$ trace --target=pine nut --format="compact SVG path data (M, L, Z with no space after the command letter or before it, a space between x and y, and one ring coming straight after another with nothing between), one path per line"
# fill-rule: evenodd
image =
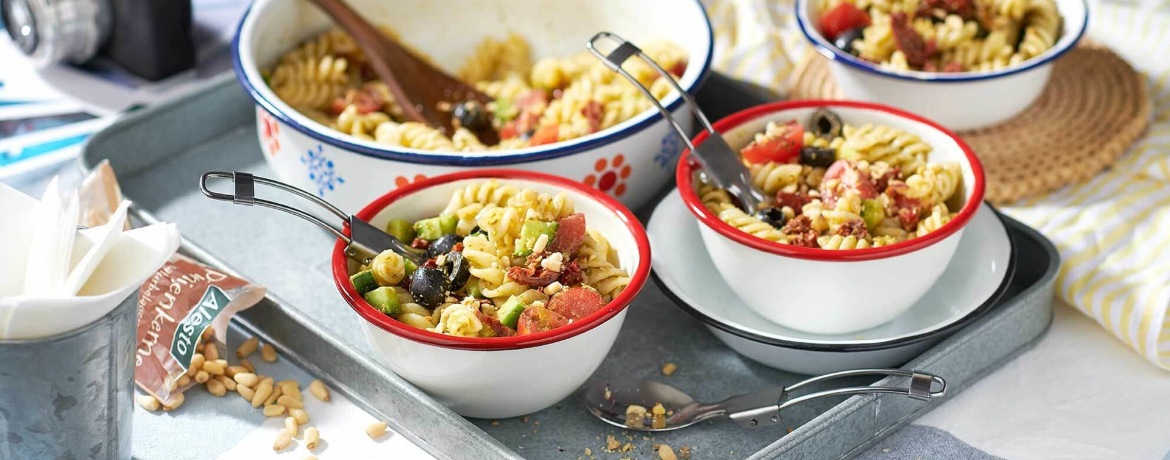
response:
M261 356L264 361L270 363L276 362L277 358L277 354L275 348L270 344L266 344L261 347Z
M191 378L185 375L181 375L177 382L177 387L185 387L190 384L191 380Z
M373 422L368 425L365 431L367 435L371 438L376 438L383 435L386 431L388 425L384 422Z
M236 390L242 397L250 402L254 398L255 392L252 388L242 385L238 385Z
M208 381L210 377L210 375L207 371L201 370L196 373L195 377L195 381L199 383L204 383Z
M217 375L224 375L225 371L223 366L221 366L218 362L212 361L208 361L203 364L202 369L203 370L210 374Z
M251 373L237 373L233 378L235 382L242 386L252 388L250 387L255 387L259 380L255 374Z
M310 450L315 449L319 443L320 437L318 429L315 427L310 427L305 429L304 438L306 448Z
M215 379L225 386L226 391L236 391L237 383L232 379L226 376L216 376Z
M185 401L184 395L180 393L181 394L174 395L169 405L165 403L161 404L164 411L172 411L180 407Z
M273 446L274 451L279 451L285 448L290 444L291 440L291 434L286 430L282 429L275 440Z
M298 408L302 408L304 407L303 403L287 395L283 395L278 398L276 402L281 405L288 407Z
M319 460L317 456L310 454L303 458L303 460Z
M245 367L241 366L228 366L225 370L225 375L230 378L234 378L235 374L247 373L251 372Z
M244 367L248 370L248 372L255 374L256 370L253 364L247 359L243 359L240 361L240 365Z
M135 399L138 404L143 408L149 411L157 411L160 407L160 403L156 397L149 395L137 395Z
M168 375L165 379L165 383L166 389L170 392L174 392L178 385L178 380Z
M274 387L274 390L268 398L264 401L264 405L270 405L275 404L278 399L283 395L283 390L279 387Z
M285 429L291 433L293 438L297 437L299 430L297 421L292 417L287 417L285 420Z
M219 354L218 347L214 342L209 342L205 347L203 351L204 356L206 361L213 361L219 358Z
M263 383L267 383L270 385L274 386L274 381L272 377L267 377L262 375L258 375L261 384Z
M277 386L295 386L299 388L299 382L295 380L291 379L287 380L283 380L279 382L276 383Z
M280 387L283 389L283 394L293 398L299 401L303 401L303 398L301 392L298 387L290 385Z
M227 390L225 385L217 379L212 379L206 382L207 390L212 394L218 397L221 397L225 395Z
M314 380L309 387L311 393L317 398L322 401L327 402L330 400L330 394L328 389L325 385L321 380Z
M255 388L255 393L251 401L252 407L260 407L272 393L274 388L269 384L261 383Z
M192 357L187 373L188 377L193 377L196 372L201 369L203 364L205 360L205 356L200 353L195 353Z
M309 422L309 416L305 410L296 408L289 409L289 414L296 420L299 425L303 425Z
M236 355L238 359L244 359L251 355L254 351L255 352L258 346L258 337L251 337L245 341L238 347L236 351Z
M275 417L283 415L286 413L286 407L279 405L270 405L263 408L263 414L267 417Z
M201 334L200 339L201 341L206 342L214 333L214 328L212 327L208 327L208 328L204 330Z
M215 363L220 367L226 369L228 366L228 362L226 359L220 358L213 361Z

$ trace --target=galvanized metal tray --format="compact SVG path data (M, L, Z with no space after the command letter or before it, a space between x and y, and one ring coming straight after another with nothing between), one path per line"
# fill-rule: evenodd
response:
M595 420L583 410L577 394L555 406L524 418L507 420L469 420L458 416L386 369L365 341L360 321L333 288L328 264L333 240L323 231L281 213L265 213L206 200L197 190L198 175L207 170L240 170L271 177L256 141L253 105L228 74L197 93L134 113L94 136L86 146L81 161L85 169L109 158L140 219L177 222L183 232L185 253L268 286L270 294L259 306L241 313L235 321L279 346L290 360L325 381L366 410L389 419L394 428L440 459L575 458L591 454L597 458L651 458L653 443L690 447L696 458L849 458L934 406L902 397L864 396L799 405L787 412L784 427L749 431L725 422L651 437L622 431ZM698 320L681 311L651 282L637 298L613 350L593 378L618 375L661 378L660 367L670 361L680 367L668 380L699 399L714 400L729 394L788 384L804 377L768 368L743 358L716 340ZM905 366L946 376L950 398L1022 351L1046 330L1052 319L1051 298L1059 261L1054 246L1035 231L1008 219L1017 252L1017 272L1004 298L981 319L942 341ZM765 96L716 75L700 93L699 101L713 118L764 100ZM632 452L610 453L603 449L608 435L636 447Z

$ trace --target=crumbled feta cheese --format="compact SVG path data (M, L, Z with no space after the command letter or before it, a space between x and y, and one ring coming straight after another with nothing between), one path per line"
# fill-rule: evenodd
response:
M541 265L544 269L555 272L560 272L562 268L563 261L563 257L561 253L555 253L541 260Z
M542 253L545 249L548 243L549 239L547 234L541 234L537 239L533 247L533 253L537 254Z

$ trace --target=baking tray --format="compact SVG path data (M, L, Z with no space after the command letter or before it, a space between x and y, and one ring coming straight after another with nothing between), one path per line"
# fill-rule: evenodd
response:
M603 424L585 413L577 394L551 408L522 418L495 421L463 419L386 369L365 340L359 318L334 290L329 265L333 240L325 232L285 214L212 202L197 192L198 176L208 170L240 170L271 177L256 140L253 105L228 74L196 93L134 113L95 135L86 145L80 162L87 169L109 158L139 219L177 222L184 235L183 250L194 257L239 274L268 287L270 294L260 305L236 316L237 323L279 346L290 359L339 390L364 409L389 419L394 428L438 458L517 458L550 459L588 457L586 449L596 458L652 458L653 443L690 447L696 458L849 458L934 406L898 396L867 396L822 400L790 408L781 427L747 430L722 420L682 431L645 436ZM791 383L805 377L768 368L737 355L714 338L700 322L678 308L651 282L635 301L613 349L589 383L611 375L662 378L704 400ZM1026 348L1046 330L1052 319L1052 289L1060 261L1054 247L1040 234L1007 218L1018 252L1017 273L1002 301L978 321L951 336L905 366L945 376L949 399ZM699 94L700 102L714 119L769 97L716 74ZM636 448L620 455L603 450L608 435ZM667 379L658 370L669 361L680 369ZM845 383L872 384L872 379ZM644 219L652 207L639 212Z

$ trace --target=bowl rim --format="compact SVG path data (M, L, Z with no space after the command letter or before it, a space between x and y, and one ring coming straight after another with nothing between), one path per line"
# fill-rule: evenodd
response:
M1015 278L1018 262L1015 237L1007 226L1002 214L992 206L988 205L994 216L1004 227L1009 242L1009 257L1003 280L989 297L965 315L937 328L914 334L899 336L879 341L853 342L838 342L832 343L803 341L779 338L744 330L710 316L696 308L676 294L657 273L651 272L651 278L663 293L677 306L706 325L743 339L766 345L799 350L841 353L872 351L897 348L936 338L955 331L979 319L991 310L1006 294Z
M795 15L798 26L802 33L818 53L832 61L839 62L856 69L880 76L899 80L934 83L958 83L979 81L1008 76L1028 71L1050 63L1075 47L1083 37L1087 29L1090 12L1087 0L1080 0L1081 7L1084 12L1084 18L1075 30L1066 30L1062 38L1071 33L1075 34L1074 38L1062 43L1060 39L1040 56L1001 69L989 71L970 71L949 73L917 71L889 71L875 64L845 52L830 44L812 25L808 6L812 0L796 0Z
M482 169L443 174L412 183L381 196L360 210L355 216L367 221L389 205L422 190L456 181L474 179L527 180L572 190L583 195L615 213L615 218L624 224L634 239L639 255L637 266L630 275L631 281L618 296L601 309L583 319L553 330L521 336L480 338L445 335L412 327L391 318L378 311L360 296L349 281L348 259L345 255L345 242L339 239L334 246L331 266L335 284L342 296L355 312L369 323L388 333L420 343L445 348L478 351L509 350L537 347L569 339L588 331L608 321L623 311L643 288L649 276L651 251L645 229L631 211L615 199L597 189L560 177L538 172L502 169ZM343 233L350 234L347 227Z
M511 153L491 155L476 155L463 152L437 152L391 146L375 147L358 143L349 135L340 132L332 133L315 123L303 124L287 114L280 106L288 106L281 101L272 101L259 89L259 85L267 85L262 81L255 83L252 78L261 79L260 73L254 61L250 62L252 73L244 66L241 50L241 38L245 29L258 19L254 12L258 4L266 5L277 0L260 0L249 4L238 24L231 44L233 69L238 81L253 102L283 123L304 135L324 143L367 157L421 164L443 166L494 166L511 165L558 158L592 150L604 145L613 143L647 129L661 120L662 115L653 106L630 120L642 119L622 128L610 127L614 131L586 140L569 140L542 146L532 147ZM700 31L705 34L705 58L694 81L683 89L693 96L710 75L714 52L714 35L710 18L699 0L692 0L693 5L697 8L706 26ZM666 105L667 110L674 111L682 105L684 99L676 95L675 100Z
M983 168L977 157L967 144L955 134L938 124L919 116L891 107L873 103L850 101L804 100L768 103L742 110L713 123L714 130L721 133L758 118L797 109L820 107L842 107L882 112L924 124L951 138L967 157L974 180L971 194L962 208L948 223L924 236L886 246L847 250L831 250L793 246L765 240L742 232L721 220L703 205L693 186L693 173L700 167L689 158L689 149L682 152L676 171L676 181L683 201L700 222L724 237L752 249L784 257L830 262L855 262L888 258L903 255L934 245L963 228L974 216L983 200L985 191L985 180ZM694 137L692 143L697 145L707 138L709 133L704 131Z

